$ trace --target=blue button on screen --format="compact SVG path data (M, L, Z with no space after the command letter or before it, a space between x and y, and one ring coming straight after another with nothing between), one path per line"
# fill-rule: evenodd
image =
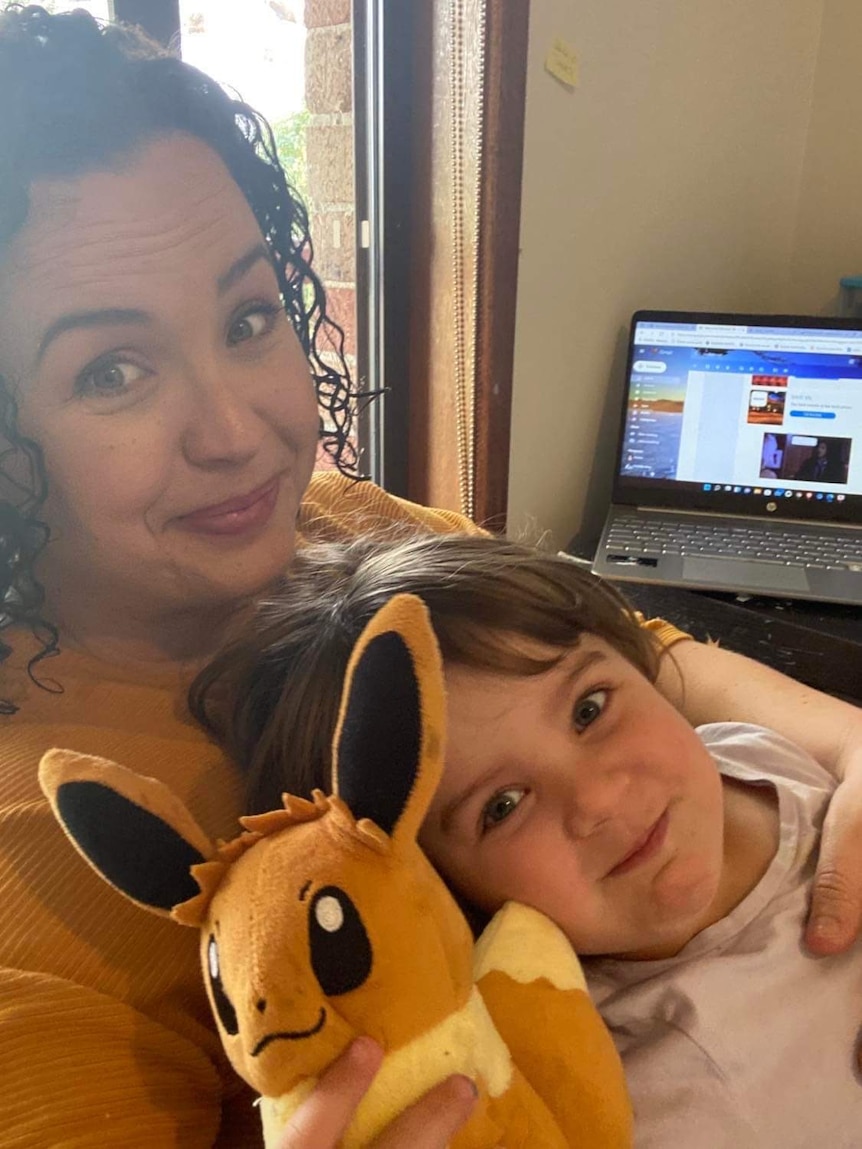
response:
M827 411L795 410L791 410L790 415L794 417L816 419L835 419L836 415L835 412Z

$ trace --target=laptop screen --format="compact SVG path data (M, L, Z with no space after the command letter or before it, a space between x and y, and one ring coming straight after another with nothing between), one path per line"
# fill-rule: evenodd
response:
M661 507L862 522L862 320L643 311L633 317L614 494L615 501Z

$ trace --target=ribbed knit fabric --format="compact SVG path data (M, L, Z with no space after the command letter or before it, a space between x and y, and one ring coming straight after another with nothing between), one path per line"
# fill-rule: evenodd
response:
M682 640L692 638L689 634L680 630L670 623L660 618L645 620L639 615L643 627L653 632L662 647L667 648Z
M36 687L27 675L24 636L12 636L13 656L1 668L0 696L18 702L19 713L1 720L0 767L0 1145L5 1149L90 1149L98 1145L150 1149L259 1146L259 1120L250 1095L224 1060L200 979L197 933L135 908L94 875L64 838L39 790L36 773L42 752L55 746L108 757L172 786L211 837L234 835L242 792L238 774L184 713L185 684L174 671L142 679L126 670L68 650L41 666L40 677L63 686L60 693ZM304 537L335 539L402 521L442 532L470 529L468 522L452 512L430 511L392 498L371 484L355 484L334 472L314 477L299 524ZM652 623L666 645L683 635L666 624Z

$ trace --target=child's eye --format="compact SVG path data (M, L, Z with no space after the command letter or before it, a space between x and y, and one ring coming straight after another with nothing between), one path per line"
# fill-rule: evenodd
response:
M99 361L82 371L75 381L75 392L80 395L102 397L118 396L124 393L135 383L151 373L144 368L132 362L116 358Z
M603 689L593 691L579 699L575 704L573 720L576 727L579 731L584 729L595 721L603 711L607 703L609 691Z
M257 303L233 320L228 329L227 340L229 346L233 346L259 337L268 333L272 328L280 309L273 304Z
M526 793L525 789L517 788L511 788L498 792L483 808L481 826L483 832L491 829L506 819L518 806Z

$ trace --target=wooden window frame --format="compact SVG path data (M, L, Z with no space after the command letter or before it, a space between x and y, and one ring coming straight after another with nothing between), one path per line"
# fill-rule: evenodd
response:
M392 40L402 60L409 58L410 128L399 135L407 155L386 145L386 161L395 167L408 203L410 229L398 235L399 273L387 274L387 254L383 252L384 310L409 300L405 325L390 323L386 343L407 351L407 424L386 429L408 444L407 486L401 491L414 500L469 512L478 522L504 530L508 493L509 457L529 14L529 0L398 0L412 10L411 41ZM460 466L455 407L456 364L453 355L452 328L456 270L452 208L458 198L476 228L467 238L472 309L467 317L473 340L473 464L471 505L465 507L458 481ZM452 170L452 89L446 76L456 34L463 57L471 54L461 89L468 137L481 138L482 167L476 182L472 172ZM405 92L383 87L383 104L401 101ZM479 43L475 11L482 5L484 40ZM404 385L404 380L383 379L392 388ZM484 93L477 83L484 72ZM484 68L472 66L483 58Z

